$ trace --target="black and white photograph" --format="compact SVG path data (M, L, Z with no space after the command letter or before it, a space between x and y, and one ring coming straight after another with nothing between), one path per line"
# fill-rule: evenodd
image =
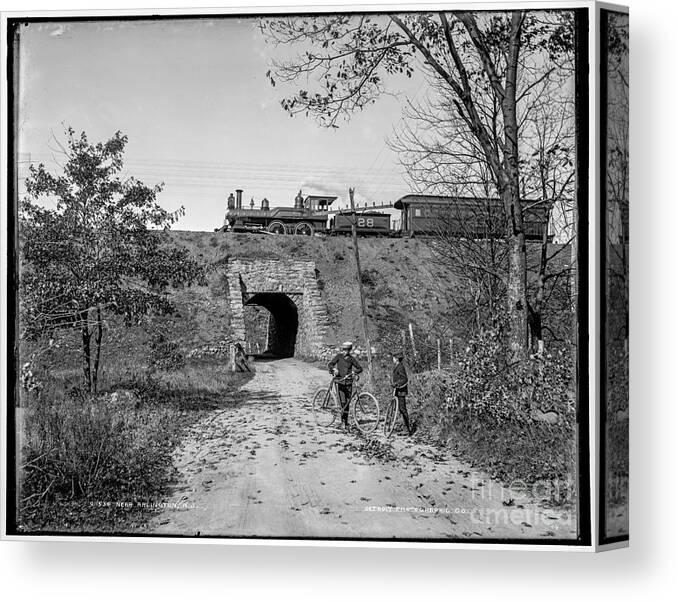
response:
M24 535L439 543L591 546L589 347L589 176L588 17L585 8L363 12L290 12L239 14L36 16L8 21L11 142L9 260L14 286L8 336L15 351L8 370L8 534ZM608 108L606 223L607 350L605 538L628 537L628 144L628 87L628 53L628 21L610 19L608 89L617 104Z

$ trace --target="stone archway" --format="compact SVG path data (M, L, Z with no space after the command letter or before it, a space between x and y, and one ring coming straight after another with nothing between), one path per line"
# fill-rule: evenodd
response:
M244 314L244 306L257 305L265 308L270 312L267 341L267 351L278 357L300 357L321 359L327 346L325 340L328 331L327 314L318 286L314 261L270 260L236 260L229 261L227 273L229 301L231 309L231 325L233 342L239 342L247 348Z
M256 305L265 308L269 313L266 343L264 353L282 358L294 356L299 319L297 305L287 294L278 292L258 292L249 297L244 305Z

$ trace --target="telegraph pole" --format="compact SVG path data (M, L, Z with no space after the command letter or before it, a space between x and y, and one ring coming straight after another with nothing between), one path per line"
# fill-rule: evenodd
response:
M362 320L365 341L366 345L368 368L368 382L371 388L374 384L373 379L371 344L368 332L368 325L365 298L361 274L362 276L358 244L356 224L357 220L354 201L354 188L349 188L350 203L352 214L351 227L352 225L352 238L356 264L357 270L357 276L360 295Z

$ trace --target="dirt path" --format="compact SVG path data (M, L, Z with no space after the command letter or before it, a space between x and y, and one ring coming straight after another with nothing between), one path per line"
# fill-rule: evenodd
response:
M407 539L576 537L576 523L565 513L542 509L520 492L510 492L451 457L445 456L430 446L396 436L391 449L396 458L389 460L372 456L371 450L384 450L383 442L371 443L353 435L315 426L309 400L314 390L328 382L328 373L296 359L256 363L257 373L243 389L247 400L238 407L212 414L195 425L173 458L181 476L166 510L152 520L151 529L162 534L290 537Z

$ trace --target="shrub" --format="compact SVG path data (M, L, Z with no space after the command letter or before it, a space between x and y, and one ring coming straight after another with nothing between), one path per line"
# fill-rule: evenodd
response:
M24 424L25 442L22 455L22 470L23 482L20 511L23 522L30 521L50 503L80 499L147 499L158 493L166 482L168 475L167 455L175 443L177 429L168 410L158 407L140 410L135 408L134 396L115 392L97 396L93 396L78 389L68 392L56 386L49 386L38 396L31 396L25 412Z
M565 349L549 354L536 355L518 364L507 365L503 339L499 327L482 331L459 356L453 369L420 374L411 379L414 414L439 440L448 444L478 467L505 481L520 479L528 483L543 481L569 482L574 470L576 421L573 364L570 353ZM573 493L568 486L556 488L562 497Z
M169 339L165 332L159 331L151 336L149 347L149 355L148 362L150 371L161 370L167 371L181 369L185 364L185 359L180 351L178 343Z
M185 428L210 410L239 403L236 387L249 376L227 372L222 361L191 359L183 367L154 373L150 379L147 367L142 364L132 368L119 362L115 371L107 372L101 387L107 391L94 396L72 385L80 380L69 371L63 371L63 375L43 375L41 387L22 391L19 430L22 443L20 476L19 529L27 531L45 530L86 531L88 525L97 530L121 531L135 521L144 520L144 506L114 510L97 509L96 502L104 500L145 503L154 500L163 494L172 477L171 453Z
M377 278L378 274L376 270L370 269L362 269L360 275L362 284L367 287L375 287L377 282Z
M629 387L628 356L622 341L614 340L608 344L607 414L606 419L606 476L607 498L613 504L622 503L628 499L629 452L629 409L628 401Z

